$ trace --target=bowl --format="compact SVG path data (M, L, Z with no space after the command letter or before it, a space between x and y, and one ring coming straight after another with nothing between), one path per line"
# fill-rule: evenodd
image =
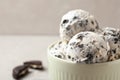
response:
M114 61L101 63L89 64L75 63L69 62L69 61L58 58L52 55L49 50L50 50L50 48L56 43L54 43L48 47L48 58L49 68L48 66L49 70L49 76L50 80L120 80L120 59Z

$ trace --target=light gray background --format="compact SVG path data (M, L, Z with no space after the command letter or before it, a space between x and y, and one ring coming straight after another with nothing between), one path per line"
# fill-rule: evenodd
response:
M43 34L41 35L45 34L54 35L58 34L59 30L59 26L60 20L63 14L70 10L80 8L86 10L95 15L101 27L107 26L114 27L118 27L119 29L120 23L120 0L0 0L0 34L30 34L31 35L38 34L36 35Z

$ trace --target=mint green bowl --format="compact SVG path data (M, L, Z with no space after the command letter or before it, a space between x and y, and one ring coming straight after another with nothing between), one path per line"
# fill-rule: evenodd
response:
M50 49L52 45L48 48L48 54L49 70L49 74L50 80L120 80L120 60L117 60L109 62L104 63L88 64L82 64L80 63L78 64L66 61L67 60L60 59L56 57L55 57L52 55L51 54L49 51L49 49Z

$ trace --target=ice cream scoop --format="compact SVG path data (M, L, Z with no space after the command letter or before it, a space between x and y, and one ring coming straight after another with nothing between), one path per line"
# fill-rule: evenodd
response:
M86 63L88 64L93 63L106 62L108 59L107 53L109 50L109 45L107 41L105 40L104 36L93 32L87 31L83 32L81 32L72 37L73 38L69 41L66 52L66 59L73 62L78 63Z
M75 10L70 11L63 16L60 24L60 35L61 39L69 41L74 35L82 31L91 31L96 32L100 30L98 23L94 17L94 16L89 13L89 12L79 9Z
M104 35L106 40L109 42L110 48L109 55L109 59L107 60L111 61L115 60L119 58L120 58L120 30L118 29L113 28L109 27L105 27L107 28L103 28L102 34Z

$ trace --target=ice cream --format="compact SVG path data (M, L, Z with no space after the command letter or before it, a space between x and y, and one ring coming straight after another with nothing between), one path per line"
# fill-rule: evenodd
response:
M105 39L109 42L110 48L109 55L109 59L107 60L111 61L115 60L119 58L120 58L120 30L118 29L107 27L103 29L102 33L105 37Z
M107 53L109 49L109 47L108 43L105 39L104 36L93 32L87 31L83 32L81 32L77 34L73 37L72 38L69 42L67 47L66 56L67 60L72 61L76 63L86 63L88 64L93 63L106 62L108 59Z
M61 40L59 41L52 46L50 50L50 53L56 57L63 59L65 59L66 51L65 52L68 42L67 41L63 41Z
M90 31L97 32L99 30L99 26L96 20L93 15L92 16L89 12L79 9L75 10L70 11L63 16L60 24L60 35L61 39L69 41L74 35L82 31Z
M98 23L94 17L94 16L89 13L89 12L79 9L75 10L70 11L63 16L60 24L60 28L59 33L60 31L60 40L51 47L49 52L54 56L58 58L60 58L71 62L78 63L87 63L85 64L99 63L111 61L118 59L120 59L120 30L118 29L108 27L103 29L99 27Z

